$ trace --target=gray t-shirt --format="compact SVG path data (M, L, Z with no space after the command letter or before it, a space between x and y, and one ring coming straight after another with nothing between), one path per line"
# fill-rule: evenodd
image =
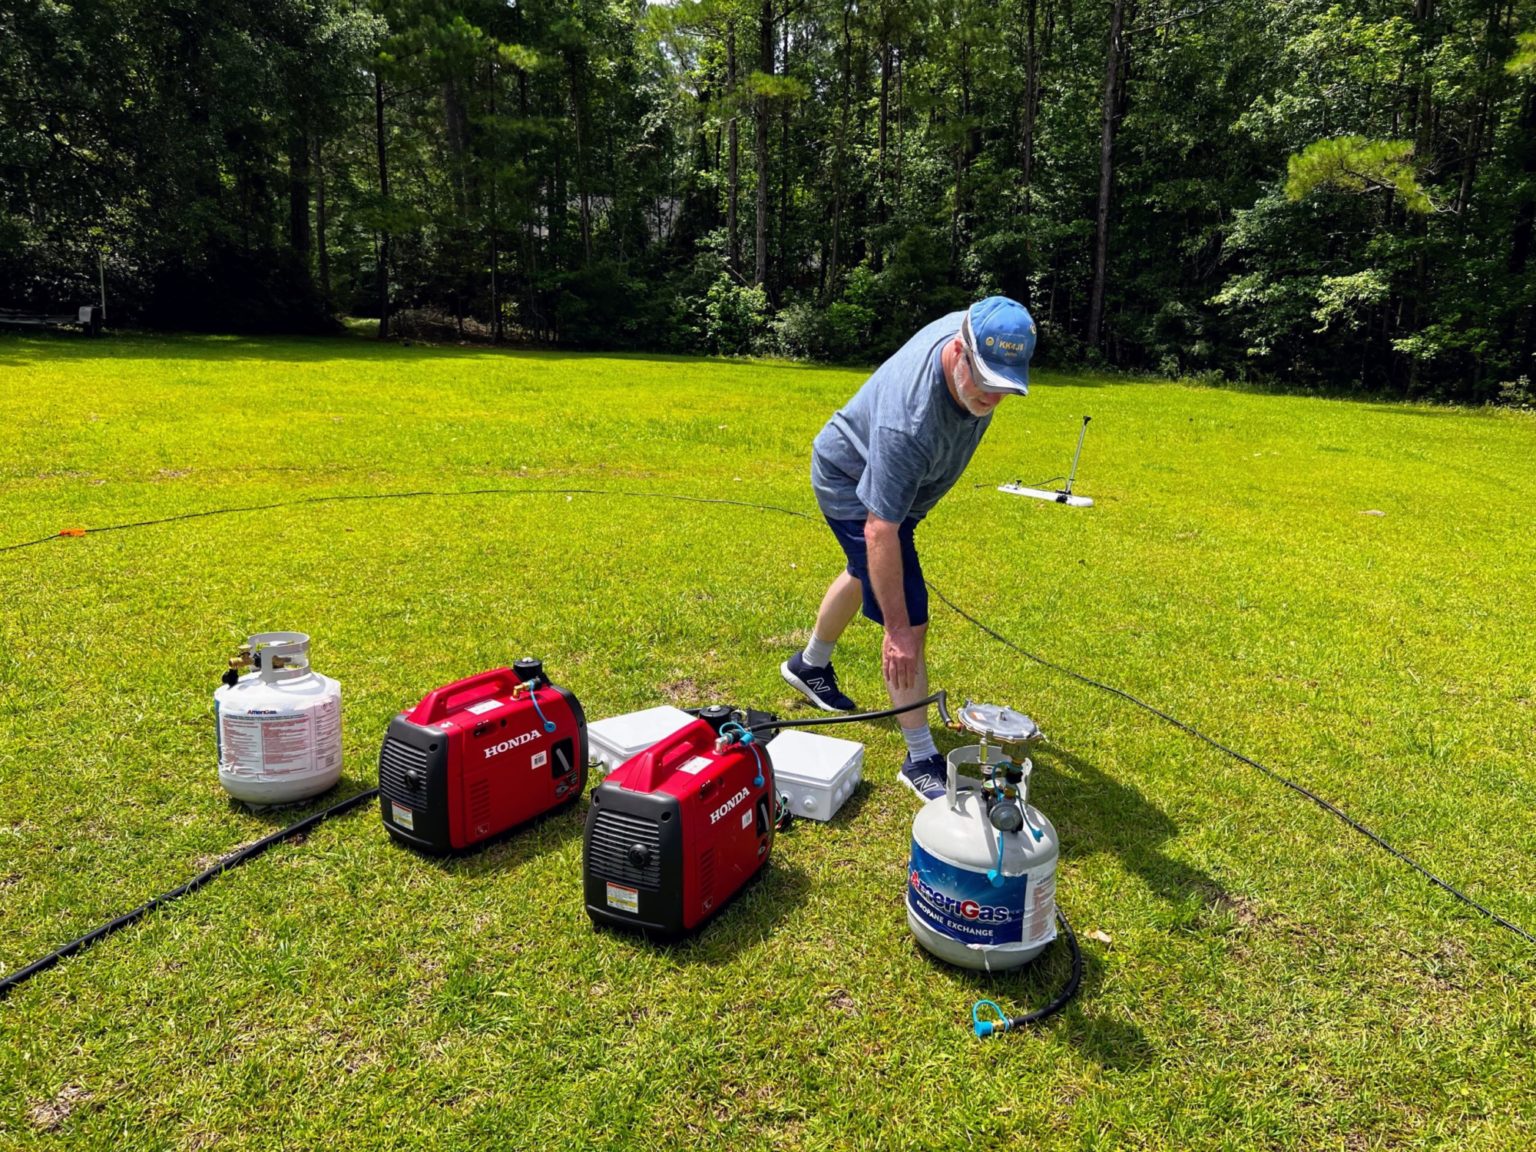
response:
M864 520L870 513L892 522L925 516L963 473L992 418L972 416L951 397L942 371L941 350L959 332L964 313L956 311L924 327L873 373L851 400L832 417L814 440L811 472L813 489L822 512L831 519Z

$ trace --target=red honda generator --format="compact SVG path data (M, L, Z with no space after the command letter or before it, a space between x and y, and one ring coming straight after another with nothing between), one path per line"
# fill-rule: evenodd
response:
M777 802L772 765L765 748L722 705L700 710L700 718L614 769L592 793L584 837L584 886L586 910L595 923L627 926L668 938L693 931L731 900L767 864L774 840Z
M576 801L585 787L588 758L587 722L576 696L550 683L539 660L521 658L510 668L494 669L432 691L413 709L393 717L379 756L379 789L384 826L395 839L428 853L446 854L468 850L554 809Z

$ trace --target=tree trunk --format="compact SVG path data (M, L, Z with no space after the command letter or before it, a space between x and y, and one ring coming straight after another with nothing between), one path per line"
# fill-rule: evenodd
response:
M780 280L787 279L785 270L788 266L787 248L790 231L789 207L790 165L789 131L790 119L790 101L783 98L780 102L780 116L781 136L779 166L780 172L780 189L775 264ZM782 74L789 75L790 27L789 16L787 10L783 17Z
M1109 215L1113 178L1113 150L1120 93L1121 62L1125 0L1114 0L1109 33L1102 101L1099 192L1097 203L1094 259L1086 342L1090 349L1100 348L1108 248Z
M466 156L468 141L468 120L456 78L449 78L442 83L441 90L443 102L444 126L450 159L448 176L456 214L455 227L462 229L467 213L466 178L467 171Z
M877 137L878 141L878 157L876 179L876 203L875 222L878 230L888 221L889 199L887 192L888 167L887 160L890 114L890 93L893 74L893 51L882 21L882 41L880 45L880 71L879 106ZM872 248L872 270L879 273L883 267L883 239L878 239Z
M1034 133L1038 103L1038 62L1036 36L1037 28L1037 0L1026 0L1026 89L1025 94L1022 151L1022 177L1024 188L1025 243L1027 252L1032 250L1032 240L1028 222L1032 212L1032 178L1034 143Z
M737 77L735 23L732 19L727 26L727 89L731 112L728 128L727 224L729 265L732 272L739 275L741 262L738 212L739 192L739 134L736 97Z
M502 321L499 286L499 243L498 150L496 145L499 138L499 134L491 136L489 192L490 206L490 299L492 322L492 343L500 343L502 338ZM493 125L497 114L497 83L496 66L494 56L488 66L488 109Z
M768 248L767 241L769 198L769 182L768 163L769 105L766 96L759 92L755 97L755 154L756 200L755 263L753 284L761 286L768 280ZM766 76L773 76L775 48L773 21L773 0L764 0L760 10L759 25L759 70Z
M892 210L900 212L903 199L904 123L904 57L896 53L893 62L896 110L895 114L896 132L896 143L894 153L893 184L894 194L891 201Z
M840 235L844 177L844 159L849 128L852 81L852 44L850 22L852 7L851 0L846 0L843 13L843 50L841 66L841 125L835 151L832 175L833 185L833 212L832 216L829 259L823 263L822 297L836 292L837 286Z
M323 306L328 316L332 310L332 302L330 272L327 238L327 202L322 139L317 135L314 139L314 163L316 198L316 247L318 262L319 287Z
M587 185L582 135L582 105L580 76L577 59L573 55L568 57L570 76L576 175L580 215L580 227L583 250L584 265L590 265L592 257L591 243L590 193Z
M1524 311L1523 333L1515 369L1516 374L1530 374L1533 369L1532 359L1536 352L1536 294L1529 283L1526 271L1536 230L1536 84L1527 81L1521 107L1520 130L1516 135L1515 151L1524 179L1512 231L1508 270L1517 289L1516 306L1510 315L1507 343L1511 344Z
M389 285L390 233L387 225L381 228L377 269L377 292L380 317L379 322L378 339L387 339L389 335ZM375 88L376 140L380 194L387 212L389 192L384 115L384 92L381 74L375 70Z
M310 211L312 176L309 139L304 133L295 133L289 139L289 236L291 248L303 268L305 279L309 280L312 242Z
M958 271L962 241L962 218L965 206L964 179L970 159L972 128L970 121L971 104L970 83L970 46L963 42L959 46L960 64L959 71L960 93L960 131L957 136L956 147L950 245L950 265L952 272Z

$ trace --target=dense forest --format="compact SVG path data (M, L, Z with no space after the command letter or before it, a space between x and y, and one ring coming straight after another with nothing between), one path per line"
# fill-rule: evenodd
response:
M1040 361L1475 400L1528 399L1536 344L1536 0L676 0L38 0L0 3L0 306L52 308L106 300L109 324L224 331L323 332L341 315L377 318L379 334L875 361L934 315L992 292L1023 299L1041 324Z

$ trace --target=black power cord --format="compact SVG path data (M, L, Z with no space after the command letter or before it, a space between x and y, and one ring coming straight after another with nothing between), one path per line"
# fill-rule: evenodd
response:
M1053 1000L1040 1009L1014 1017L1007 1017L992 1000L980 1000L973 1008L974 1031L978 1038L984 1038L999 1031L1006 1032L1040 1023L1060 1012L1075 996L1079 989L1083 973L1082 955L1075 933L1058 904L1055 911L1071 953L1072 966L1069 978ZM999 1019L990 1022L980 1019L979 1010L982 1005L988 1005L997 1010Z
M354 795L341 802L299 821L223 858L216 864L179 887L159 896L76 939L0 981L0 999L4 998L13 988L100 940L136 922L155 909L203 886L223 873L260 855L273 846L306 831L331 817L340 815L379 795L375 788Z
M1536 944L1536 936L1497 914L1446 881L1317 794L1123 690L1094 679L1027 651L958 607L936 587L933 593L952 611L1001 644L1040 665L1128 701L1311 800L1449 894L1527 942ZM90 529L91 533L118 531L201 518L306 505L356 501L496 495L596 495L709 504L775 512L808 521L815 518L796 509L737 500L655 492L577 487L557 488L490 488L446 491L430 490L311 497L256 505L228 507ZM0 981L0 999L25 980L138 919L154 909L205 884L223 872L249 860L271 846L377 795L377 788L355 796L237 852L179 888L154 899ZM1073 953L1073 974L1062 994L1037 1013L1005 1019L1006 1027L1037 1022L1060 1010L1077 990L1081 975L1081 956L1075 935L1058 907L1057 911ZM2 554L65 538L86 535L86 530L68 529L33 540L0 547ZM854 717L816 719L777 724L781 727L846 721ZM868 716L895 714L893 710Z
M1123 690L1101 682L1043 658L1022 648L961 609L935 588L934 593L947 607L995 640L1033 662L1127 701L1238 761L1247 765L1311 801L1429 880L1433 884L1501 926L1535 945L1536 936L1499 915L1430 871L1416 860L1324 798L1263 764L1230 748L1195 728Z

